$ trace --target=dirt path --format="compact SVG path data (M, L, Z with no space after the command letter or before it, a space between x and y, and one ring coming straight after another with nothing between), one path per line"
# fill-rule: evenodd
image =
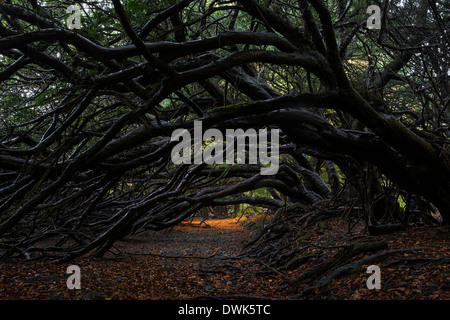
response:
M131 254L159 254L163 256L186 257L198 256L205 257L214 255L215 258L224 258L239 254L242 247L243 241L248 240L249 232L235 219L222 219L208 220L204 222L200 219L196 219L180 225L168 231L164 231L155 233L151 232L130 236L125 240L118 243L114 246L124 252Z
M195 220L190 224L183 224L167 232L149 232L128 237L126 241L118 242L112 252L103 258L85 258L72 262L80 266L82 290L67 290L66 282L67 276L65 272L68 265L45 265L40 263L12 264L0 264L2 270L0 286L0 299L189 299L216 296L239 297L260 297L283 298L283 286L278 275L273 274L251 259L235 257L241 252L244 242L249 239L250 233L234 219L208 220L208 226L199 224L200 220Z
M317 264L315 259L293 270L276 272L261 261L241 256L244 244L256 236L235 219L208 220L208 227L197 219L163 232L147 232L131 236L115 244L114 249L103 258L86 257L67 264L51 264L18 261L0 262L0 300L13 299L82 299L115 300L202 299L216 297L232 299L259 298L286 299L290 297L285 277L292 279ZM448 259L450 251L448 240L448 228L429 228L423 227L403 231L382 237L388 242L388 250L404 248L431 247L429 249L396 256L381 262L383 284L381 290L367 290L366 285L367 275L363 266L343 278L334 280L328 289L313 299L431 299L447 300L450 277ZM317 232L312 232L308 241L332 247L346 232L345 222L330 220L324 223ZM81 272L81 290L69 290L66 285L67 278L66 269L71 264L79 265ZM364 255L355 258L361 259Z

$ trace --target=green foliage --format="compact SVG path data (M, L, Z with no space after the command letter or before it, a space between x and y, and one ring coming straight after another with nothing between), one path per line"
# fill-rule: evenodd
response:
M234 218L238 218L244 216L251 217L259 214L263 212L263 210L261 207L257 207L252 205L246 204L241 204L238 206L238 210L234 212L233 216Z
M350 273L354 274L358 274L362 272L363 271L361 266L357 265L359 266L356 266L349 271Z

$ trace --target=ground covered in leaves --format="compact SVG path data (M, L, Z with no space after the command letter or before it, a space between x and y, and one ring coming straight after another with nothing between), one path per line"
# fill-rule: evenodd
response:
M85 257L69 263L79 265L81 272L81 290L69 290L66 285L68 264L47 264L39 262L9 261L0 261L0 299L99 299L103 300L128 299L208 299L215 298L238 299L288 299L296 296L287 289L291 280L330 256L339 250L340 239L345 240L346 223L339 220L328 220L311 231L308 237L300 237L300 242L309 243L321 250L329 249L329 255L323 255L293 268L273 268L266 259L253 257L244 246L259 230L251 227L255 222L250 220L224 219L207 220L205 225L198 218L169 230L157 233L149 232L131 236L125 240L117 243L111 253L102 258ZM366 281L368 277L366 264L356 268L344 276L333 280L330 285L305 296L300 299L406 299L411 300L418 299L443 300L450 299L449 228L423 226L404 230L383 236L388 243L387 251L402 248L426 248L390 257L377 264L381 269L381 290L367 290ZM362 229L352 237L365 236ZM264 223L264 217L259 217L258 224ZM364 254L354 258L362 259Z

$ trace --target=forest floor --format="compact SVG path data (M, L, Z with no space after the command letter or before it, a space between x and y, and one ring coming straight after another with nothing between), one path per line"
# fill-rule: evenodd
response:
M39 262L0 262L0 300L35 299L57 300L62 299L100 300L183 299L209 299L213 298L236 299L288 299L294 295L287 289L289 281L315 265L314 261L304 264L293 270L277 271L261 260L245 255L244 244L254 237L256 231L247 227L250 221L231 219L213 219L200 224L201 220L196 219L167 231L142 233L128 237L123 241L117 242L112 252L102 258L87 257L78 259L70 263L78 265L81 271L81 290L69 290L66 285L68 264L47 264ZM303 298L308 299L345 299L356 300L376 299L382 300L403 299L450 300L449 227L417 227L382 236L388 243L388 249L427 247L428 249L401 254L381 262L381 289L368 290L366 281L369 276L364 265L343 277L333 280L330 286ZM347 226L344 221L331 220L321 225L321 231L308 240L332 241L346 231ZM357 255L358 259L371 254ZM262 217L257 222L262 223Z

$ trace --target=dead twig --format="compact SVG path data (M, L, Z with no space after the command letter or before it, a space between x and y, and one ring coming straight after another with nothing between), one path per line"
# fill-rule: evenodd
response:
M262 261L257 259L253 259L253 261L258 263L260 264L271 271L281 276L286 280L290 280L290 278L289 277L278 270L270 266Z

